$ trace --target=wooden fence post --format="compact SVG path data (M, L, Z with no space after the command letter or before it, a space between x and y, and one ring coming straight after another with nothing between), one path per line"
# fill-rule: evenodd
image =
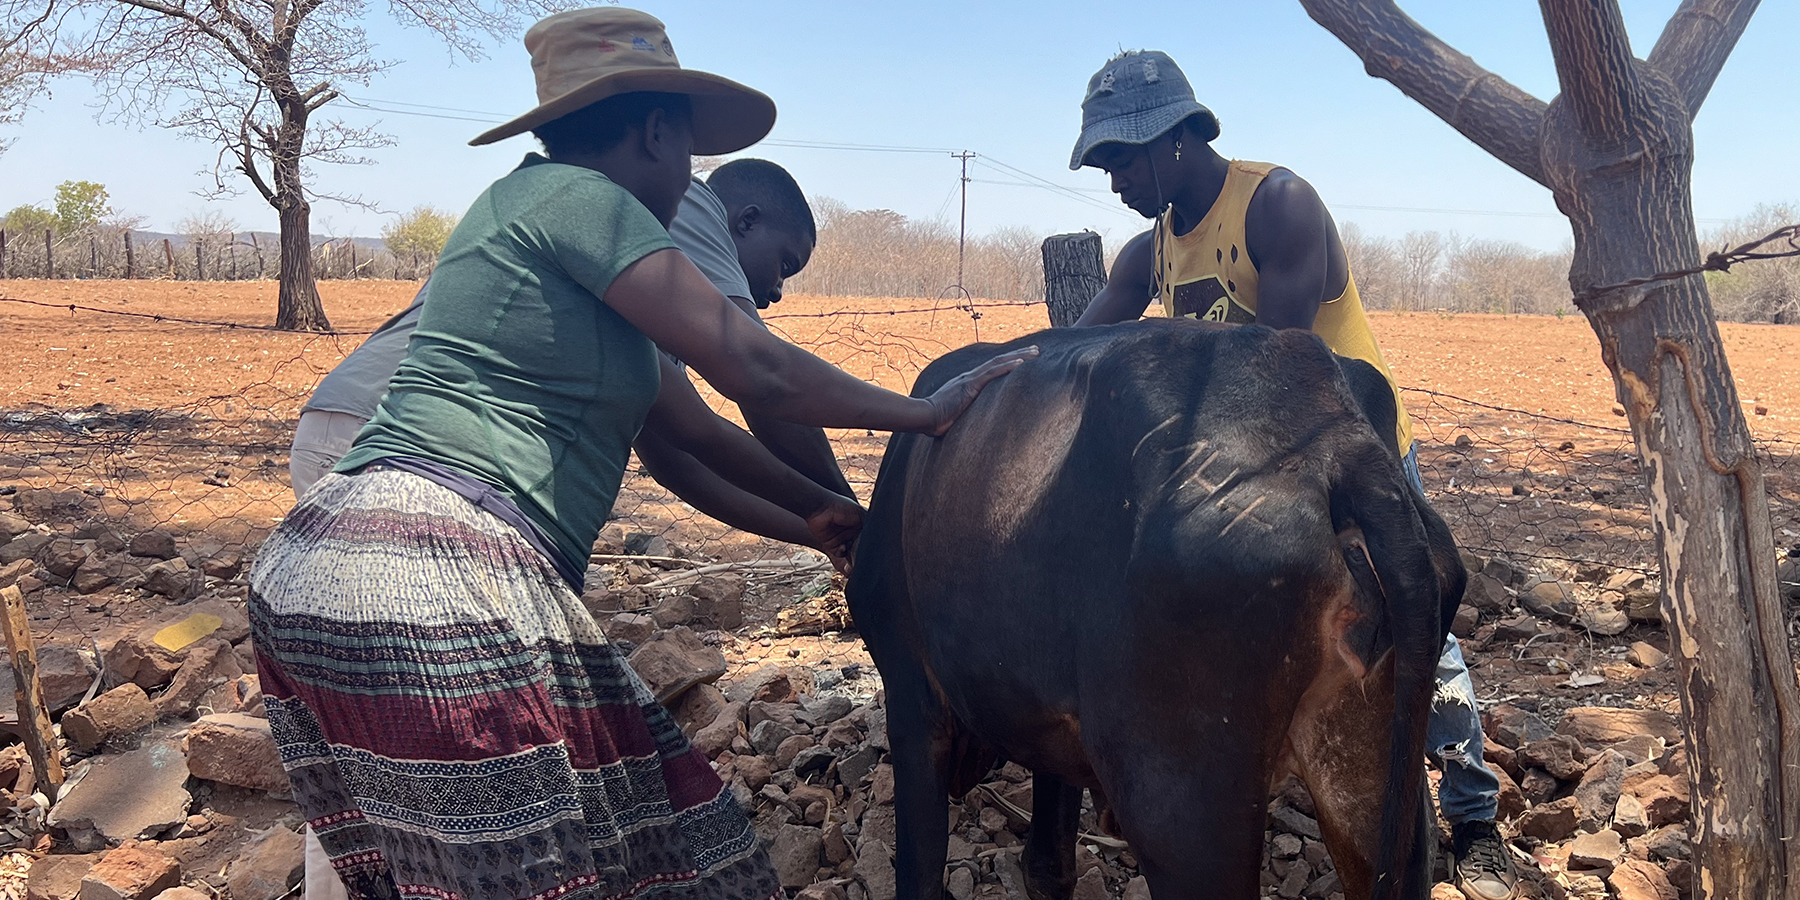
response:
M1042 245L1044 272L1045 296L1050 321L1053 327L1068 327L1074 325L1098 292L1105 287L1106 279L1101 237L1091 230L1077 233L1054 235L1045 239Z
M126 265L125 274L125 278L129 280L135 277L135 268L134 249L131 234L128 230L123 233Z
M0 229L0 280L8 277L7 261L6 256L6 248L7 244L6 233L4 229Z
M50 787L44 792L54 799L64 781L64 773L38 671L36 649L29 629L23 594L16 584L0 588L0 610L4 613L6 642L15 678L16 708L25 745L38 777Z
M203 255L204 241L196 237L195 242L196 274L195 280L205 280L205 275Z
M350 277L353 279L359 277L356 249L353 239L346 238L346 242L349 246L350 258Z
M44 236L44 240L46 253L46 258L45 279L55 279L55 272L53 252L52 233L52 229L46 228Z
M168 277L172 280L176 278L175 258L172 249L171 241L167 238L164 238L162 243L167 263Z
M230 280L234 281L239 279L239 270L235 252L235 233L228 236L227 251L230 263Z
M97 243L97 235L90 233L90 260L91 276L96 279L100 276Z

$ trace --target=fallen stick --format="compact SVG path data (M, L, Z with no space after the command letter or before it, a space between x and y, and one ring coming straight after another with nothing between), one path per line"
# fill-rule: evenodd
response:
M47 704L38 673L36 648L30 632L23 594L15 584L0 588L0 607L5 617L5 637L15 678L15 698L23 739L35 770L48 787L44 792L54 800L65 779Z
M994 788L987 784L977 786L997 805L1010 814L1023 820L1029 825L1032 818L1030 813L1022 809L1005 798ZM1129 846L1128 842L1107 836L1082 832L1078 834L1078 840L1113 850L1127 850Z
M702 576L724 572L748 570L753 573L801 574L830 568L829 562L824 560L766 560L742 562L709 564L685 571L672 574L641 585L644 589L655 590L670 587L678 587L690 582L697 582Z

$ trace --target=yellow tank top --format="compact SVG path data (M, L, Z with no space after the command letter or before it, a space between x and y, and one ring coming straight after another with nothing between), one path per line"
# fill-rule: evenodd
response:
M1258 186L1276 165L1232 160L1223 189L1206 216L1184 235L1174 234L1171 209L1164 212L1156 225L1154 270L1156 290L1167 315L1199 318L1229 324L1255 323L1259 277L1246 249L1245 224L1247 209ZM1321 304L1312 329L1335 354L1369 362L1394 386L1399 450L1403 455L1412 445L1412 426L1393 377L1382 356L1351 275L1341 296Z

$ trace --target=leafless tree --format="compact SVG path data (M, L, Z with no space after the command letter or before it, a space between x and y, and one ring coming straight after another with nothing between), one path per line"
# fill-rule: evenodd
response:
M1300 0L1310 15L1358 55L1371 75L1384 78L1500 160L1552 192L1575 236L1569 283L1595 333L1636 439L1663 576L1663 610L1678 668L1699 847L1696 898L1795 897L1800 894L1800 687L1787 643L1787 611L1777 587L1773 533L1764 478L1726 359L1705 279L1697 275L1609 289L1633 279L1696 268L1701 261L1691 203L1692 124L1759 0L1683 0L1646 59L1634 57L1617 0L1539 0L1562 93L1547 105L1444 43L1387 0Z
M219 148L212 170L217 191L232 192L241 178L276 210L281 228L277 327L305 330L329 330L311 268L310 212L312 200L361 201L317 190L313 164L366 164L364 152L392 141L373 127L350 124L323 111L346 99L345 88L364 85L395 62L377 57L362 24L371 13L365 0L0 0L13 6L9 33L37 17L54 30L57 54L78 61L103 94L102 115L170 128ZM455 54L479 59L485 38L514 34L523 19L552 11L557 0L397 0L388 9L401 24L435 32Z
M1424 309L1436 283L1446 245L1443 235L1435 231L1413 231L1405 235L1400 242L1401 268L1399 298L1403 309Z

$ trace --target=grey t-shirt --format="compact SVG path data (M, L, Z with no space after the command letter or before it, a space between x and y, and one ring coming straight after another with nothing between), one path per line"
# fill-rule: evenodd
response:
M410 338L417 325L429 285L429 279L405 309L388 320L336 366L319 384L302 410L346 413L367 420L374 416L389 381L406 355Z
M724 204L704 181L697 177L692 181L668 230L670 238L677 246L714 285L725 296L754 300L742 270L732 238Z
M347 413L367 420L374 416L390 379L406 356L410 338L417 325L429 285L429 280L406 308L385 323L323 379L301 411L325 411ZM729 229L725 206L705 182L696 177L692 181L668 230L670 238L723 295L752 299Z

